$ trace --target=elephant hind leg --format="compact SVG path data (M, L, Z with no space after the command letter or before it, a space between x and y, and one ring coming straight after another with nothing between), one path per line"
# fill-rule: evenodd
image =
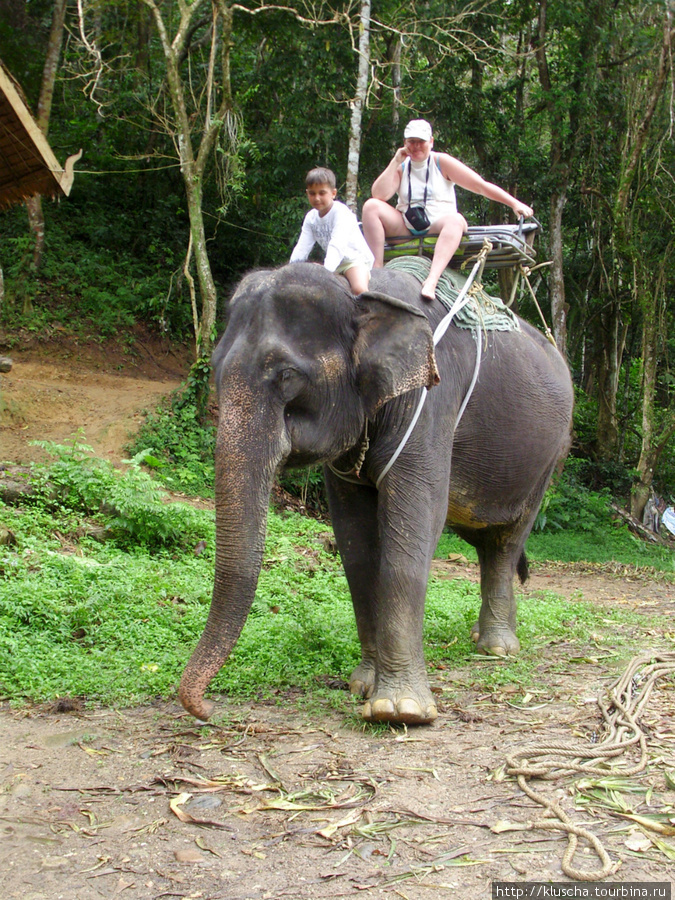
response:
M520 643L515 633L515 629L502 626L497 627L481 625L481 618L472 626L470 638L476 645L477 652L486 655L507 657L517 655L520 649Z
M374 660L364 657L361 662L354 670L351 674L349 682L349 689L352 694L367 699L372 695L375 683L375 673L376 669Z
M517 654L521 648L516 633L516 606L513 588L513 582L516 571L522 581L528 576L527 561L522 547L507 540L497 530L489 529L477 536L472 534L469 539L478 552L481 574L481 607L478 620L471 629L471 636L479 653L498 656L508 656Z
M529 562L525 553L526 552L522 552L518 561L516 569L521 584L525 584L529 577Z

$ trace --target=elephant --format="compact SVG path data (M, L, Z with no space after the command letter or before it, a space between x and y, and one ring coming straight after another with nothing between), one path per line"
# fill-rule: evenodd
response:
M473 332L452 323L434 349L432 330L446 314L441 302L422 299L417 278L388 268L373 270L368 293L353 297L345 279L310 261L245 274L230 300L226 327L211 360L218 394L218 423L215 452L216 559L213 595L205 629L183 673L178 693L182 705L198 719L207 720L214 708L204 693L237 641L252 603L262 563L270 495L278 468L324 463L326 491L333 529L352 598L362 656L350 679L350 690L364 699L362 717L371 722L426 724L437 718L438 710L427 679L422 636L426 588L435 547L446 523L478 551L482 605L472 635L479 652L504 656L518 653L513 575L527 576L525 545L552 473L569 451L573 395L570 373L560 352L538 330L519 319L519 330L483 332L481 338L484 349L477 382L458 426L457 416L473 377L477 346ZM425 390L428 398L404 447L401 440Z

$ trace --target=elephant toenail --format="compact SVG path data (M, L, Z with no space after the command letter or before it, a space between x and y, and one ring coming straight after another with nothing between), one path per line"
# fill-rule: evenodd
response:
M395 720L396 718L396 711L393 702L387 698L382 698L375 701L371 704L372 716L373 719L378 721Z
M411 698L404 698L398 702L398 711L400 716L408 718L414 718L419 719L423 718L422 710L417 701Z

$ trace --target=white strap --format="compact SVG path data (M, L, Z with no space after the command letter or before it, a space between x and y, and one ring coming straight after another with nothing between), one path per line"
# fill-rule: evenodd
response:
M479 258L475 264L465 284L451 308L435 329L432 342L436 346L446 332L454 317L470 300L469 291L479 270L484 263L484 259ZM405 446L419 418L428 393L428 388L423 388L417 408L409 425L398 447L376 481L375 485L378 489L382 480L392 467ZM477 378L480 361L478 351L477 356L477 366L474 372L474 378L459 414L457 422L463 413ZM480 352L480 334L478 335L478 347Z

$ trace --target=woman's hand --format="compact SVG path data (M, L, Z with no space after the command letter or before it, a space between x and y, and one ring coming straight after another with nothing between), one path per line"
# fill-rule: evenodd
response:
M401 165L409 156L409 152L405 146L401 146L403 147L398 148L393 158L393 160L397 166Z
M522 216L526 218L533 216L533 209L526 204L522 203L519 201L512 207L514 212L518 217Z

